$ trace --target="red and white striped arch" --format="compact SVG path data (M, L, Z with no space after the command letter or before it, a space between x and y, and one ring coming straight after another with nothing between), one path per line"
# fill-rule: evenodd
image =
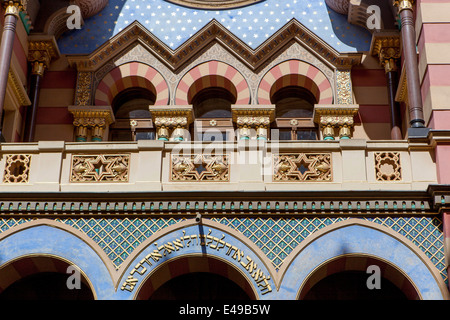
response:
M329 104L333 102L333 90L330 82L324 74L317 68L305 62L297 60L288 60L274 67L268 72L266 74L261 81L258 90L258 100L259 104L272 104L271 100L274 93L281 88L288 86L300 86L312 92L319 104Z
M115 96L127 88L138 87L147 89L154 93L156 97L155 105L167 105L169 101L169 89L167 83L161 74L153 68L145 64L136 62L132 62L117 67L110 71L102 80L99 84L95 93L95 105L111 105Z
M175 101L177 105L184 105L191 104L193 97L200 91L209 87L221 87L230 91L236 98L236 104L249 104L250 100L250 90L247 82L240 72L233 67L225 63L217 61L209 61L195 67L191 70L182 78L177 87Z

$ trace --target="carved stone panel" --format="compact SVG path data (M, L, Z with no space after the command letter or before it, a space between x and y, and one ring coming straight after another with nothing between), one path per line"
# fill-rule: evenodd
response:
M6 163L5 168L3 182L6 183L28 183L29 181L31 155L23 155L8 155L6 159Z
M332 158L331 153L302 153L298 154L282 154L273 156L274 170L273 181L280 182L300 181L301 182L330 182L333 180L332 169Z
M229 173L230 169L228 157L227 155L171 155L171 182L229 182Z
M70 182L83 182L87 183L92 182L128 182L129 178L129 172L130 154L121 154L119 155L72 155L72 164Z
M381 182L394 181L402 181L402 176L400 158L400 153L396 152L382 152L380 153L375 153L375 162L376 180Z

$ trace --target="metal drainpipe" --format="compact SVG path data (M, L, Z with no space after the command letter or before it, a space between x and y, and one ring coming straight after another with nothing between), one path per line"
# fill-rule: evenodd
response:
M414 25L413 4L414 0L403 0L401 1L395 1L394 5L398 6L401 23L401 30L403 42L403 49L407 74L408 94L409 104L410 124L411 128L425 128L425 123L423 109L419 72L418 67L416 43L416 34Z

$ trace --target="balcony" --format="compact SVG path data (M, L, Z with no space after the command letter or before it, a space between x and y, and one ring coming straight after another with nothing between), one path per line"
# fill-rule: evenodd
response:
M429 185L438 183L433 148L430 143L422 141L371 141L352 139L335 141L281 141L247 140L220 143L202 142L139 141L135 142L94 142L72 143L44 141L37 143L6 143L0 145L0 193L40 193L51 192L72 193L83 192L104 193L108 192L213 191L231 192L236 191L368 191L372 190L399 191L425 191Z

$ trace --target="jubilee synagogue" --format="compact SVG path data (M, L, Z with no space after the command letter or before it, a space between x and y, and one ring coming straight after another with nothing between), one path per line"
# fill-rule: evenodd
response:
M0 0L0 299L187 300L275 300L374 299L449 300L450 204L450 0L320 0Z

